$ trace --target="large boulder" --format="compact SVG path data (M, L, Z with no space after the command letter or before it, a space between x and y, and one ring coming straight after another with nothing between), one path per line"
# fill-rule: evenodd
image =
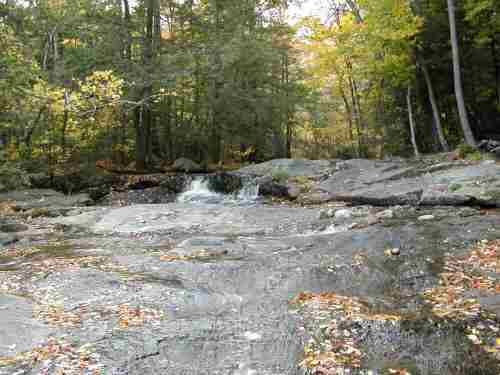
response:
M245 167L237 171L238 174L261 176L271 176L277 179L285 179L291 177L299 177L318 178L327 176L334 170L335 162L327 160L283 159L278 159Z
M202 169L200 165L193 161L189 159L185 158L179 158L174 162L172 166L172 170L177 172L192 173L197 173L202 171Z
M70 207L77 206L86 206L93 203L93 202L89 195L84 193L71 195L65 195L62 193L48 189L32 189L30 190L26 190L14 191L6 193L0 193L0 203L7 202L15 207L19 210L26 211L31 209L40 208Z
M284 184L276 182L269 178L261 181L259 185L259 196L270 196L280 198L288 198L288 187Z
M182 192L190 180L190 177L177 174L146 174L144 175L122 175L116 187L116 190L124 191L133 190L142 190L157 187L161 187L172 193L178 193Z
M313 190L325 194L325 200L350 202L356 204L370 204L380 206L385 206L405 204L412 205L430 205L434 206L449 205L457 206L462 205L476 205L500 207L500 166L493 162L487 162L472 164L465 164L461 162L427 165L422 165L415 162L389 162L365 160L351 160L338 165L338 171L330 178L316 185Z
M490 152L498 148L500 148L500 141L492 140L483 140L478 144L477 148L483 151Z
M243 184L243 177L234 174L223 172L219 173L208 176L209 185L210 189L216 192L228 194L238 191L242 188Z
M2 307L0 310L0 357L8 357L18 352L26 352L32 350L34 345L43 340L49 337L53 329L42 322L37 320L33 317L35 309L31 301L27 299L17 296L0 295L0 304Z
M0 249L3 247L11 245L19 241L19 239L15 234L11 233L0 233Z
M302 187L297 183L292 181L284 180L280 181L273 178L269 176L264 176L266 177L257 178L256 182L257 182L259 186L258 195L263 196L282 198L292 200L296 200L300 196L302 192Z

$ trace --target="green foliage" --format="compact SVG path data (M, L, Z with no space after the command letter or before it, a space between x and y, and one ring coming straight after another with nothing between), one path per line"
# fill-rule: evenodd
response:
M271 175L273 182L280 183L286 183L290 177L287 171L280 168L273 170Z
M0 192L28 188L30 187L30 183L29 178L26 171L21 168L17 163L7 160L0 158Z
M479 161L483 160L483 155L480 151L476 151L474 152L469 154L465 157L469 160L475 161Z
M448 186L448 190L451 192L455 192L461 189L462 187L462 185L457 183L453 183L455 184L452 184Z
M336 158L345 160L350 159L356 158L357 156L357 152L355 148L350 145L345 145L339 144L341 145L337 145L335 150L336 152Z
M138 2L126 13L121 2L98 2L91 0L63 1L7 2L0 23L0 135L9 145L9 158L47 167L51 174L64 173L71 165L92 164L99 160L109 160L124 168L135 158L137 167L141 154L147 166L162 168L183 155L215 166L223 159L226 163L251 162L287 155L328 158L350 158L360 156L406 155L410 149L405 91L410 84L413 88L418 140L423 151L434 151L434 134L427 90L419 69L422 60L428 66L438 100L446 138L455 146L463 136L458 125L449 51L449 29L445 1L357 0L360 17L347 7L328 21L307 17L296 28L286 24L286 1L167 1ZM500 120L500 80L497 68L500 60L500 2L493 0L463 0L457 8L459 34L469 50L463 49L466 100L474 119L475 133L495 138ZM154 28L147 14L160 15L162 29Z
M459 157L463 159L469 158L469 157L473 156L477 156L476 153L478 152L476 148L465 143L461 143L457 148L457 152Z

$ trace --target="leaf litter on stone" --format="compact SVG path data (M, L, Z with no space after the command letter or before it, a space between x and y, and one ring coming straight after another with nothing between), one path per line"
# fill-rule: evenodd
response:
M432 308L432 312L438 317L453 321L466 322L466 337L472 344L476 345L488 353L492 354L496 359L500 361L500 340L499 336L500 326L499 318L495 314L491 313L480 304L478 299L469 297L476 291L487 295L500 295L500 284L498 276L500 272L500 240L488 241L484 240L475 245L467 256L459 257L448 256L445 260L443 271L440 275L440 286L427 290L422 294L425 300ZM492 273L497 274L492 277Z

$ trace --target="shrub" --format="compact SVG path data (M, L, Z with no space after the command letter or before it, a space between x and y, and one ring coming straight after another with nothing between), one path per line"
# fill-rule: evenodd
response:
M289 178L289 173L282 169L277 169L272 172L272 178L274 182L279 183L285 183Z
M13 162L0 159L0 191L11 191L9 190L28 188L30 187L30 182L26 171Z
M335 150L336 158L344 160L353 159L357 157L357 152L355 148L351 145L337 144Z
M457 148L457 150L459 157L463 159L466 158L471 154L473 154L477 152L477 151L474 147L464 143L461 143Z

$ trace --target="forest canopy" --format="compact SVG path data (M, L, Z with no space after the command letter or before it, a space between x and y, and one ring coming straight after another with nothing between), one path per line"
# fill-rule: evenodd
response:
M185 156L206 165L247 162L283 157L330 158L403 156L449 150L465 143L473 148L478 140L500 138L500 2L491 0L330 0L319 17L290 18L289 7L301 1L271 0L32 0L26 1L0 0L0 159L18 162L28 169L50 169L51 173L98 162L144 170L159 168Z

